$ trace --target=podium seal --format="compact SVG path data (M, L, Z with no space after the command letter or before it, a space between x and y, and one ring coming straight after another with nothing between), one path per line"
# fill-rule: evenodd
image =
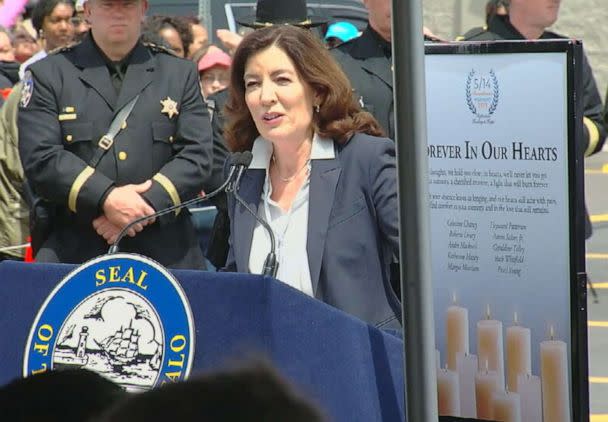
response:
M30 330L24 356L23 375L27 376L53 369L72 368L83 368L97 372L130 391L141 391L169 382L184 380L190 373L194 352L194 324L191 310L185 294L178 282L164 267L149 258L132 254L115 254L98 257L80 266L66 276L49 295L41 307Z

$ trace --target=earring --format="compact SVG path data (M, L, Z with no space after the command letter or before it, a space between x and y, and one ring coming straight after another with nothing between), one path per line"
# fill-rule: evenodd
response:
M318 114L320 111L320 105L317 104L315 107L315 110Z

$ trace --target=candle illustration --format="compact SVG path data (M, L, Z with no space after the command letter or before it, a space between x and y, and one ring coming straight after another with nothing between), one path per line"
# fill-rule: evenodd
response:
M446 357L448 368L454 371L456 370L456 358L458 353L469 353L469 332L468 311L467 309L456 305L456 298L454 294L453 299L453 305L448 308L446 312L446 333L447 355Z
M518 392L517 383L517 376L520 374L527 374L531 372L531 333L530 329L518 325L517 313L514 314L514 325L507 328L506 333L507 384L509 391Z
M475 378L478 368L478 361L477 356L462 353L458 353L457 358L457 371L459 378L460 404L461 416L467 418L474 418L477 416L476 403Z
M567 346L565 342L554 339L554 331L552 326L550 332L550 339L540 343L541 375L542 395L544 422L571 422L570 405L568 371Z
M476 401L477 419L487 419L491 420L493 416L492 399L492 394L503 389L500 383L500 378L497 372L485 369L477 373L475 377L475 391ZM486 367L487 369L487 360L486 362Z
M542 422L542 407L541 384L540 377L529 374L520 374L517 378L517 384L518 392L521 402L522 422Z
M503 345L502 322L491 319L490 308L488 304L486 312L486 319L477 322L477 348L479 363L482 364L486 362L489 370L494 371L498 374L501 388L504 388L504 358Z
M460 398L458 374L446 368L437 370L437 381L438 407L439 415L454 416L460 416Z
M492 420L499 422L522 422L520 399L520 395L516 393L506 392L501 391L493 393L492 398L492 411L493 413Z

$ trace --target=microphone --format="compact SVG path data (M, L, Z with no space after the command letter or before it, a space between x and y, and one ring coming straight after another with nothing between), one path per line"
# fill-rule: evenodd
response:
M243 168L242 160L242 153L238 152L232 154L231 159L230 171L225 181L215 190L203 196L198 196L181 204L172 206L161 210L150 215L138 218L132 221L123 228L119 233L115 242L110 247L107 254L113 254L118 252L119 243L124 237L129 229L139 223L165 215L174 211L197 203L211 198L227 190L227 186L229 185L233 178L237 168Z
M241 153L235 153L240 154L235 162L238 168L238 172L236 177L234 181L227 186L226 192L230 193L231 192L235 192L237 187L240 183L240 179L245 171L249 166L252 160L252 155L250 151L246 151Z
M238 202L252 215L253 215L257 222L261 224L269 235L271 245L271 249L264 262L262 271L262 275L269 276L275 278L278 270L278 263L276 255L276 242L273 230L267 222L259 217L256 212L254 212L238 193L241 177L250 164L253 157L251 151L246 151L242 153L241 160L242 166L240 167L234 183L231 187L230 191Z

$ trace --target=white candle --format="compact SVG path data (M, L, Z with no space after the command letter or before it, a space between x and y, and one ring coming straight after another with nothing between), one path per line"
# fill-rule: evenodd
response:
M478 368L478 363L477 356L460 353L457 356L457 370L459 377L460 403L461 416L467 418L476 418L477 414L476 405L475 376Z
M502 322L490 319L488 310L488 319L477 321L477 348L479 363L481 365L487 363L487 369L497 372L501 388L504 388L504 356L503 345ZM482 366L480 370L484 369Z
M446 332L447 354L446 358L448 368L454 371L456 370L456 359L457 353L469 353L469 333L468 310L465 308L453 305L446 310Z
M542 407L541 382L539 377L528 374L520 374L518 377L517 386L521 401L522 421L525 422L542 422Z
M493 413L492 420L499 422L522 422L521 414L520 395L516 393L504 392L493 392L492 399L492 411Z
M452 416L460 416L460 405L459 382L457 373L447 369L441 369L437 371L437 382L438 404L439 415Z
M516 325L507 328L506 333L507 384L509 391L517 392L517 376L520 374L526 374L531 373L531 333L530 329ZM517 316L515 320L517 325Z
M475 387L477 419L487 419L491 420L493 415L492 404L492 393L502 390L500 383L500 378L497 372L493 371L483 370L477 373L475 377Z
M551 340L541 342L540 346L541 368L542 397L543 405L544 422L571 422L568 372L567 345L564 341L553 340L553 335L551 335Z

